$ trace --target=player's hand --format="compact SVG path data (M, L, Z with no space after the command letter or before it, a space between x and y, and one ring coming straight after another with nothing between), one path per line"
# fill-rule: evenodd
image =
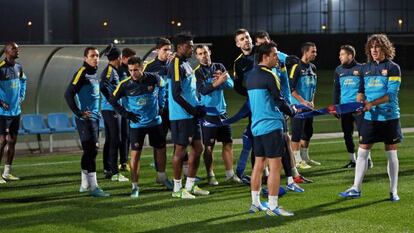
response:
M370 111L373 106L373 104L371 102L365 101L365 104L363 109L364 113L366 111Z
M126 114L126 118L128 119L134 123L138 123L140 120L140 115L132 113L133 112L127 112Z
M6 102L2 101L0 101L0 107L4 109L5 110L9 110L9 106Z
M312 109L314 108L313 102L305 101L304 100L301 104L308 107Z
M88 119L92 117L92 112L90 111L82 111L81 114L81 118L86 119Z

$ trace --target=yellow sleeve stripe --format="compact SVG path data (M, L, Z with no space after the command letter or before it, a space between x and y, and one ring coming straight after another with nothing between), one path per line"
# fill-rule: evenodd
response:
M271 74L272 74L273 78L274 77L276 84L277 87L280 91L280 84L279 77L271 70L267 68L263 67L261 67L261 69Z
M174 79L175 81L179 81L180 80L179 71L179 58L175 58L174 65Z
M279 70L282 72L286 72L286 67L284 67Z
M0 67L4 66L5 62L4 60L0 62Z
M194 69L194 72L200 68L201 67L200 64Z
M81 75L86 68L83 66L78 70L78 71L76 75L74 80L73 80L72 84L75 85L77 84L81 76Z
M108 68L106 78L109 79L111 75L113 68L110 66L108 66Z
M132 78L130 77L129 77L125 79L120 82L117 86L113 93L114 97L116 95L120 88L122 84L130 80Z
M243 56L243 53L242 53L233 61L235 62Z
M289 77L289 78L293 79L293 76L296 69L298 65L299 64L294 64L290 72Z
M390 76L388 80L390 81L401 82L401 77L399 76Z
M147 66L155 61L155 59L153 59L149 61L144 63L143 71L146 71Z

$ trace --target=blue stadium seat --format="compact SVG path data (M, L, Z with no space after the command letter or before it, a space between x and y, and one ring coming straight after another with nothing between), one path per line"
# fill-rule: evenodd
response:
M29 134L51 134L52 132L53 131L49 128L47 128L43 120L43 118L41 115L37 114L24 114L26 115L22 115L22 128Z
M75 132L75 127L71 126L70 125L69 118L66 113L51 113L47 115L47 123L49 128L55 133L64 133Z

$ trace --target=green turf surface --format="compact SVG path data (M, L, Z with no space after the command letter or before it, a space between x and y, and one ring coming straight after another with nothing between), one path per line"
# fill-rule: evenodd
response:
M413 232L414 202L414 159L411 154L414 147L414 134L407 134L399 149L400 171L399 192L401 200L398 204L387 201L389 181L386 172L386 161L382 145L376 145L372 152L375 167L369 170L363 185L363 195L360 199L344 200L338 197L338 193L344 190L353 183L353 170L339 168L347 162L348 157L342 139L314 140L309 153L313 159L322 162L322 166L303 171L304 175L313 179L316 183L301 185L307 191L301 194L289 193L279 200L280 205L295 212L296 216L289 218L276 217L269 219L265 217L264 213L252 214L247 213L250 203L250 192L248 186L224 184L224 165L216 152L216 172L220 185L213 188L207 186L204 180L199 185L211 191L211 195L193 200L171 199L171 193L155 183L155 171L150 165L152 160L151 151L146 149L143 156L140 186L141 191L139 199L134 200L129 197L130 183L115 183L102 179L102 154L98 155L98 176L101 187L112 195L110 198L97 199L78 192L80 180L80 154L51 155L36 157L22 157L15 160L14 173L23 180L0 185L0 232L181 232L405 232ZM237 158L240 151L240 145L235 145L235 152ZM200 166L200 176L205 177L204 166ZM171 166L168 166L168 173L171 174Z

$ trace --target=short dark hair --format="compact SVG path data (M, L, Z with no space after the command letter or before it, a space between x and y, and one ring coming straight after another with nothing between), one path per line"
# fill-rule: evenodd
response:
M93 46L89 46L85 48L84 51L84 57L87 57L89 53L90 50L97 50L97 48Z
M316 44L313 42L306 42L302 44L301 49L301 53L303 54L308 51L311 47L316 47Z
M270 37L268 33L269 32L267 32L263 30L260 31L259 31L255 34L255 38L259 38L263 39L264 38L269 38L270 40Z
M141 66L142 64L143 66L143 61L140 57L134 56L133 56L129 58L128 61L128 65L133 65L137 64Z
M268 43L265 43L259 46L256 51L257 57L257 61L260 62L263 60L263 55L268 55L270 54L273 47L277 48L277 44L274 42L272 41Z
M170 40L166 38L162 37L160 38L158 38L155 48L158 49L159 49L166 45L170 45L172 44Z
M136 51L132 49L127 47L128 48L124 48L122 51L122 56L124 57L128 57L128 58L136 55Z
M197 49L204 49L205 48L209 49L209 47L207 45L203 44L200 44L196 45L194 49L194 53L195 53Z
M341 50L347 51L346 52L354 57L355 57L356 53L355 48L353 46L349 45L343 45L340 47L340 51Z
M190 33L186 32L182 32L177 34L173 37L172 41L175 48L176 50L177 48L177 46L180 45L184 44L192 40L193 40L193 36Z
M248 30L244 28L240 28L236 30L234 34L234 38L236 41L236 37L241 34L248 33Z

